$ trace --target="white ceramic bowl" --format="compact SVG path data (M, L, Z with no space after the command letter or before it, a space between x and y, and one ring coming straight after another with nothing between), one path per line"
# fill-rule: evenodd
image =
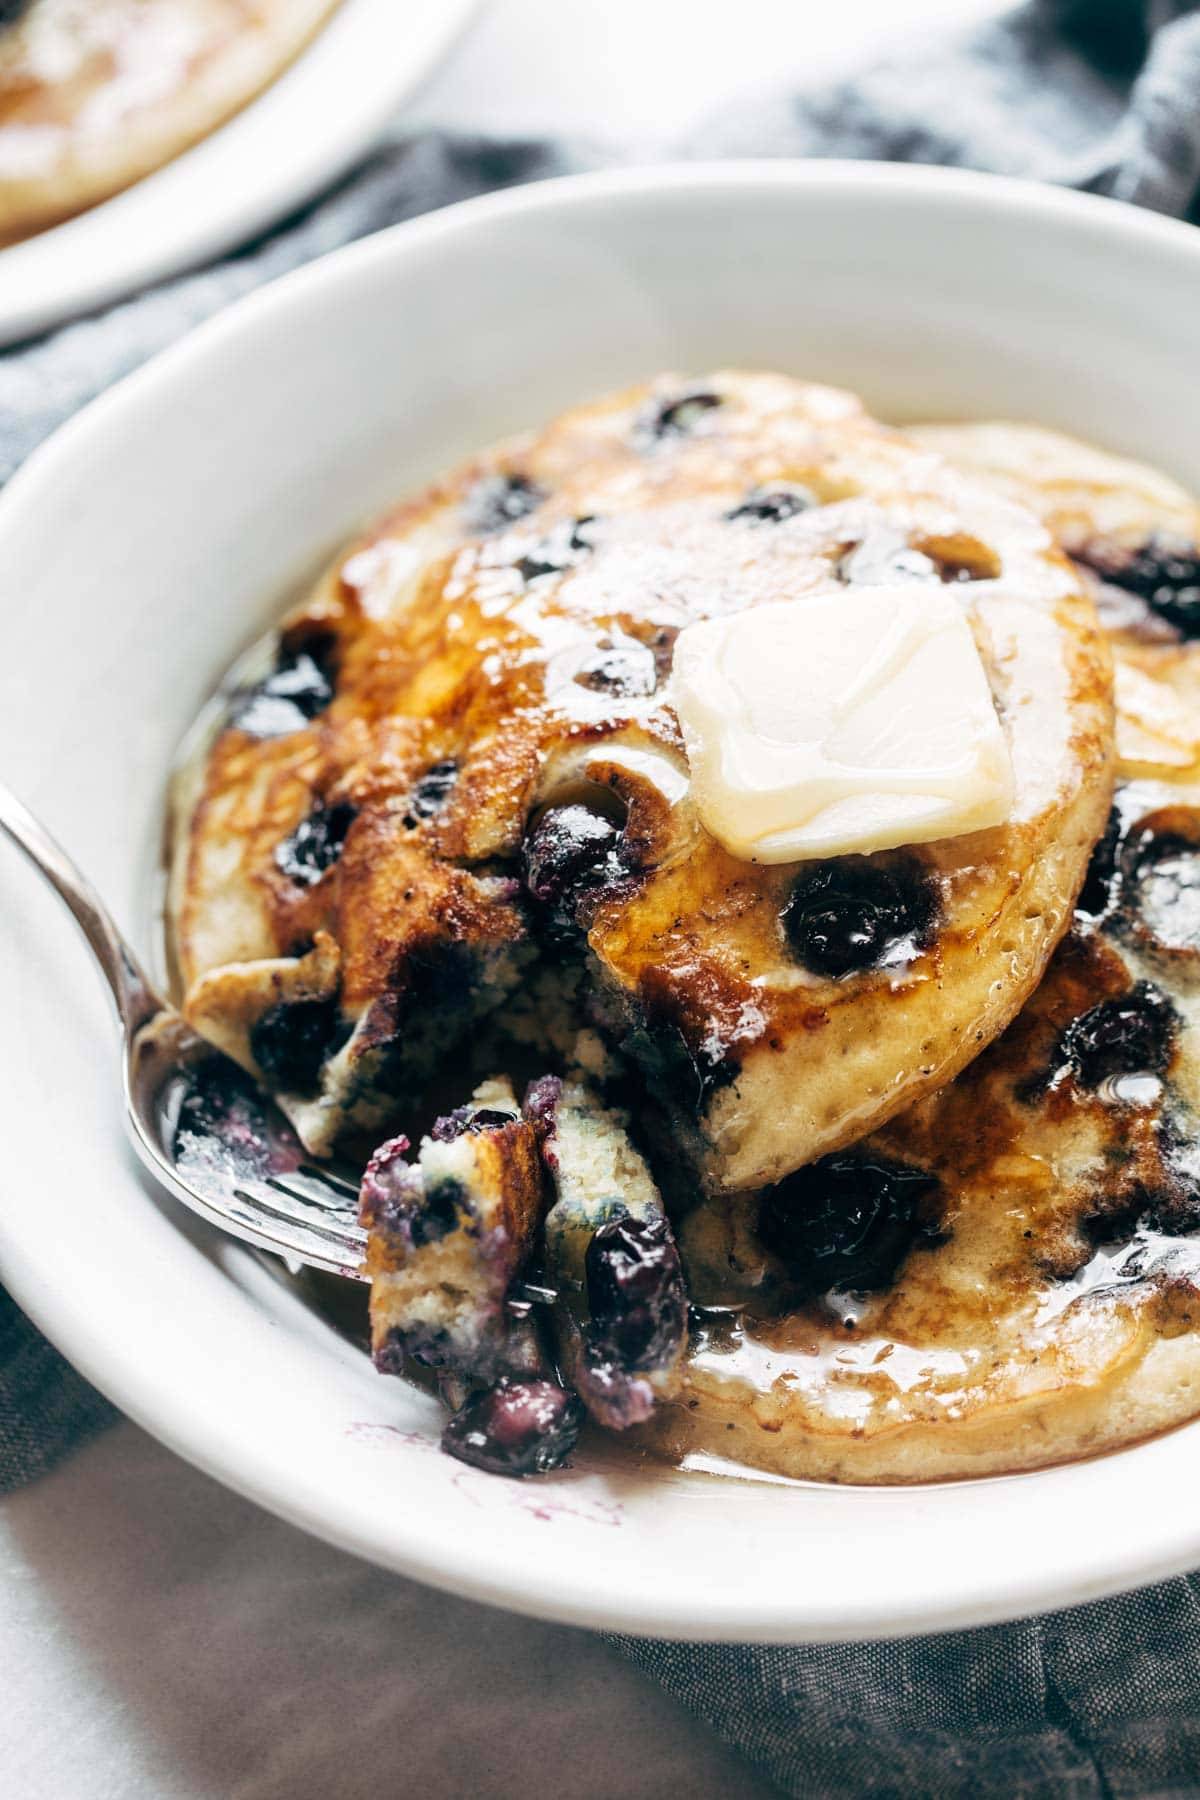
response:
M204 261L253 236L308 200L365 154L453 41L478 6L478 0L346 0L295 62L249 105L201 142L113 198L29 240L0 250L0 344L14 342Z
M682 168L557 182L470 203L355 246L241 303L90 408L37 454L0 500L6 643L0 674L0 767L92 872L140 941L153 940L154 874L164 776L178 738L230 656L269 620L295 580L378 506L473 448L588 395L660 369L760 364L859 387L883 414L1035 417L1154 461L1200 486L1200 438L1187 397L1197 377L1200 234L1106 202L958 173L815 163ZM0 858L4 1202L0 1209L0 1274L53 1340L121 1406L187 1457L290 1519L385 1565L477 1597L575 1623L706 1638L844 1639L973 1624L1090 1598L1200 1564L1200 1424L1091 1463L980 1484L871 1491L689 1476L604 1455L538 1484L497 1481L439 1456L435 1404L385 1377L250 1253L216 1241L145 1190L121 1144L107 1009L70 925L13 854Z

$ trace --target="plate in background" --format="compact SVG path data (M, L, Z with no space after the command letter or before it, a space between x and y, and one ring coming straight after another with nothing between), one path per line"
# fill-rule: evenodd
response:
M858 387L884 416L1032 416L1158 463L1200 488L1200 435L1181 397L1199 374L1200 233L1114 203L958 171L783 161L624 172L542 184L459 205L356 244L243 300L97 401L37 452L0 497L7 653L0 666L0 767L82 862L143 946L152 943L154 879L166 772L181 734L230 658L277 613L292 584L384 503L497 437L659 369L693 371L742 362ZM965 1627L1090 1599L1200 1565L1200 1422L1094 1461L984 1482L876 1490L680 1473L605 1447L546 1480L514 1485L439 1454L440 1408L411 1385L381 1376L303 1289L146 1189L121 1138L111 1021L72 924L14 854L0 857L0 1130L5 1188L23 1204L0 1205L0 1278L74 1363L137 1420L206 1470L298 1524L383 1565L473 1597L576 1624L679 1637L817 1641Z
M191 148L126 190L60 225L0 251L0 345L19 341L219 255L267 228L334 180L369 150L476 10L479 0L345 0L292 64L243 110Z

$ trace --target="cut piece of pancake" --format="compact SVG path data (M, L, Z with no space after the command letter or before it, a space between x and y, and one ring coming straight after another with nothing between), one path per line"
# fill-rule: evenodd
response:
M869 419L851 396L773 376L722 372L695 384L668 377L566 414L539 436L505 445L399 508L335 565L285 625L273 671L239 697L208 758L178 864L172 907L189 1019L276 1091L314 1153L361 1129L411 1128L412 1108L485 1018L519 1012L534 979L560 970L574 1007L646 1081L660 1133L713 1190L752 1188L852 1140L947 1080L997 1035L1033 988L1064 928L1110 801L1111 669L1084 583L1037 520ZM787 867L736 861L703 831L690 800L687 764L666 686L675 636L689 622L767 600L788 600L901 580L956 594L976 636L1016 771L1017 802L1007 825L917 848Z
M334 10L339 0L27 0L0 19L0 245L42 230L114 194L169 161L238 111L282 72Z
M1014 1471L1118 1447L1200 1412L1200 647L1143 594L1105 601L1114 628L1124 781L1080 899L1074 928L1017 1021L954 1082L843 1155L805 1169L772 1193L698 1207L680 1230L692 1300L722 1308L693 1339L683 1390L646 1430L670 1456L717 1455L795 1476L858 1482L910 1481ZM961 427L972 468L987 445L1006 481L1015 469L1049 518L1067 492L1072 548L1112 545L1119 519L1126 549L1171 541L1178 558L1197 555L1186 503L1155 473L1135 470L1124 494L1125 468L1057 437L1045 463L1022 450L1027 428ZM1048 494L1031 491L1037 468L1054 469ZM1160 490L1171 498L1161 514L1146 499ZM952 454L952 432L938 427L934 440Z

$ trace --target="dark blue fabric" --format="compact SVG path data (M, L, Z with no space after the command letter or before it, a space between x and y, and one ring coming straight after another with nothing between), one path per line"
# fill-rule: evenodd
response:
M792 1795L920 1797L1169 1797L1200 1795L1200 1587L1190 1578L1044 1620L895 1644L786 1648L621 1642L625 1651ZM852 80L810 92L777 94L714 119L679 149L681 155L833 155L961 164L1063 182L1192 219L1200 199L1200 9L1166 0L1036 0L980 30L910 34L892 57L864 65ZM433 136L387 149L314 208L235 256L0 357L0 482L58 424L101 389L243 293L333 247L410 216L490 188L622 158L593 146L482 142ZM0 1292L0 1492L35 1478L114 1416Z

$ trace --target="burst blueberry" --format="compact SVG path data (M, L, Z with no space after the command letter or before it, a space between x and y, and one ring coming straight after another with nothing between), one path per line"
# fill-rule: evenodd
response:
M356 809L343 801L329 808L320 803L276 849L274 860L278 869L299 887L313 886L340 859L348 832L356 816Z
M937 915L936 897L930 882L917 865L899 861L886 868L863 858L847 858L811 866L797 879L781 918L786 937L798 960L815 973L834 979L914 956L926 944Z
M328 1058L345 1042L353 1026L342 1015L336 998L282 1002L265 1012L250 1030L250 1051L269 1084L285 1092L310 1093L317 1087L321 1069Z
M577 1399L551 1379L516 1380L505 1379L474 1397L447 1422L442 1435L442 1448L458 1460L490 1473L518 1477L545 1473L562 1465L575 1447L583 1420L583 1410Z
M834 1289L869 1291L887 1286L917 1241L931 1239L935 1228L927 1213L939 1185L935 1177L911 1165L846 1152L822 1158L763 1193L757 1228L765 1246L783 1261L788 1278L799 1294L813 1296Z

